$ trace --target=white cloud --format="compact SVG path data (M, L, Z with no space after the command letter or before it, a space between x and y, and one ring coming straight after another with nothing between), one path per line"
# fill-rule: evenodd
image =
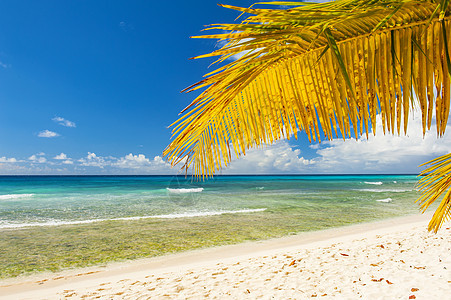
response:
M7 158L4 156L2 157L0 157L0 163L16 163L17 161L17 159L15 158Z
M102 168L102 169L106 166L111 165L111 163L107 158L98 156L94 153L88 152L88 155L84 158L79 159L78 161L82 166L97 167Z
M228 168L222 170L222 174L242 174L315 173L352 173L356 174L365 173L418 173L421 169L417 166L431 159L450 152L451 146L451 128L447 128L446 133L443 138L437 139L435 131L435 119L432 123L431 131L427 132L424 138L422 134L421 113L415 111L410 114L407 135L383 135L381 116L377 116L376 125L376 136L370 134L368 139L362 137L357 140L351 139L344 141L340 139L311 145L311 149L316 150L316 157L307 160L303 157L300 150L292 148L287 141L278 141L274 145L261 149L251 149L246 152L247 154L239 159L234 158Z
M142 154L134 155L131 153L124 157L120 158L115 165L120 168L128 168L137 169L145 167L150 167L151 163L149 159L145 157L146 156Z
M410 114L407 135L383 135L381 116L377 116L376 127L376 136L371 134L368 139L362 137L357 140L334 140L323 144L327 147L317 150L319 157L315 159L317 170L322 172L337 173L416 173L421 170L417 166L435 157L451 152L451 135L449 125L443 138L437 139L435 132L435 123L423 138L421 120L421 113L417 111Z
M286 140L281 140L272 145L262 149L249 149L244 157L243 155L240 159L234 159L227 168L223 170L223 174L262 174L293 173L308 172L314 162L303 157L299 157L302 152L298 149L293 149Z
M65 153L61 153L61 154L55 156L53 159L60 160L65 160L67 159L67 155Z
M134 26L131 24L127 22L123 21L119 22L119 27L125 32L131 31L134 30Z
M10 67L11 66L1 61L0 62L0 67L4 68L5 69Z
M61 135L57 133L52 131L46 130L39 132L38 137L51 138L60 136Z
M118 159L114 166L122 169L126 169L133 170L134 173L149 174L175 174L180 170L177 168L171 169L170 164L166 162L159 156L155 156L152 160L148 158L143 154L134 155L131 153L127 155Z
M46 158L42 156L37 156L40 154L36 155L36 154L31 156L27 159L35 163L46 163L47 161L47 159Z
M76 127L76 126L75 122L70 121L65 119L61 117L55 116L52 120L59 124L60 125L67 127Z
M53 156L53 159L58 160L60 160L62 164L70 165L74 164L74 163L70 157L69 159L65 153L60 153L60 154L55 156L54 158Z

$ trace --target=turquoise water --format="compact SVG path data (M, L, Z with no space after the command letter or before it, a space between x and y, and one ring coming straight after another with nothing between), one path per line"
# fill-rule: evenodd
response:
M17 228L39 226L54 226L64 224L78 224L96 222L104 220L149 218L173 219L178 218L198 218L203 216L224 214L257 213L264 212L270 214L295 212L300 216L331 209L338 218L347 218L347 215L355 210L364 211L371 215L403 215L417 212L419 207L413 203L418 196L415 186L418 177L411 175L338 175L336 176L219 176L205 181L197 182L183 177L171 176L54 176L8 176L0 177L0 228Z

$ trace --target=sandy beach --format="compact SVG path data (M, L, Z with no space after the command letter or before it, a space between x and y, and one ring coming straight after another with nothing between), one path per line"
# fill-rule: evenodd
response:
M431 214L411 216L308 233L276 239L193 251L149 259L144 259L104 266L37 275L5 280L0 283L0 299L192 299L304 299L309 298L362 299L447 299L451 293L451 230L448 222L438 234L427 233L426 226Z

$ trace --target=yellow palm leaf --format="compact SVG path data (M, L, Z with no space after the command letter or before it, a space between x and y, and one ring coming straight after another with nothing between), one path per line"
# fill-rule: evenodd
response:
M329 3L277 2L259 3L263 8L244 8L222 5L249 15L243 22L236 24L213 24L205 30L219 30L220 33L199 36L224 41L222 48L196 58L219 56L217 63L224 63L230 57L240 55L238 59L221 66L185 91L205 89L183 112L183 116L172 125L174 138L163 154L173 165L184 160L186 169L192 165L196 176L210 176L230 162L232 151L237 156L245 154L247 149L297 135L298 130L305 130L310 141L329 140L339 136L345 139L375 132L376 113L381 113L384 132L395 133L406 132L409 111L417 105L422 111L423 134L430 128L435 104L437 135L443 136L448 119L450 102L450 78L451 64L449 56L451 20L449 16L448 0L338 0ZM271 8L275 5L288 5L289 9Z

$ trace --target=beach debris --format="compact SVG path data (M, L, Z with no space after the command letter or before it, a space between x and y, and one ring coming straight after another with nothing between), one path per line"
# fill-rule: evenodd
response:
M411 288L411 292L415 292L419 290L418 288Z
M246 292L250 294L251 293L249 289L246 289Z
M371 279L371 281L376 282L382 282L380 281L384 280L384 278L379 278L381 279Z
M386 280L387 284L394 284L388 280Z
M415 295L411 295L410 297L409 295L409 299L416 299L416 296Z
M66 278L63 276L58 276L60 277L55 277L51 280L57 280Z
M383 249L385 249L385 246L381 244L381 245L376 246L379 247Z
M43 285L46 280L42 280L44 281L40 281L36 282L40 285Z
M75 292L72 292L72 293L64 295L65 298L71 297L77 295Z
M339 253L343 256L348 256L350 255L343 253Z
M296 261L297 260L294 260L288 265L291 266L295 265Z

